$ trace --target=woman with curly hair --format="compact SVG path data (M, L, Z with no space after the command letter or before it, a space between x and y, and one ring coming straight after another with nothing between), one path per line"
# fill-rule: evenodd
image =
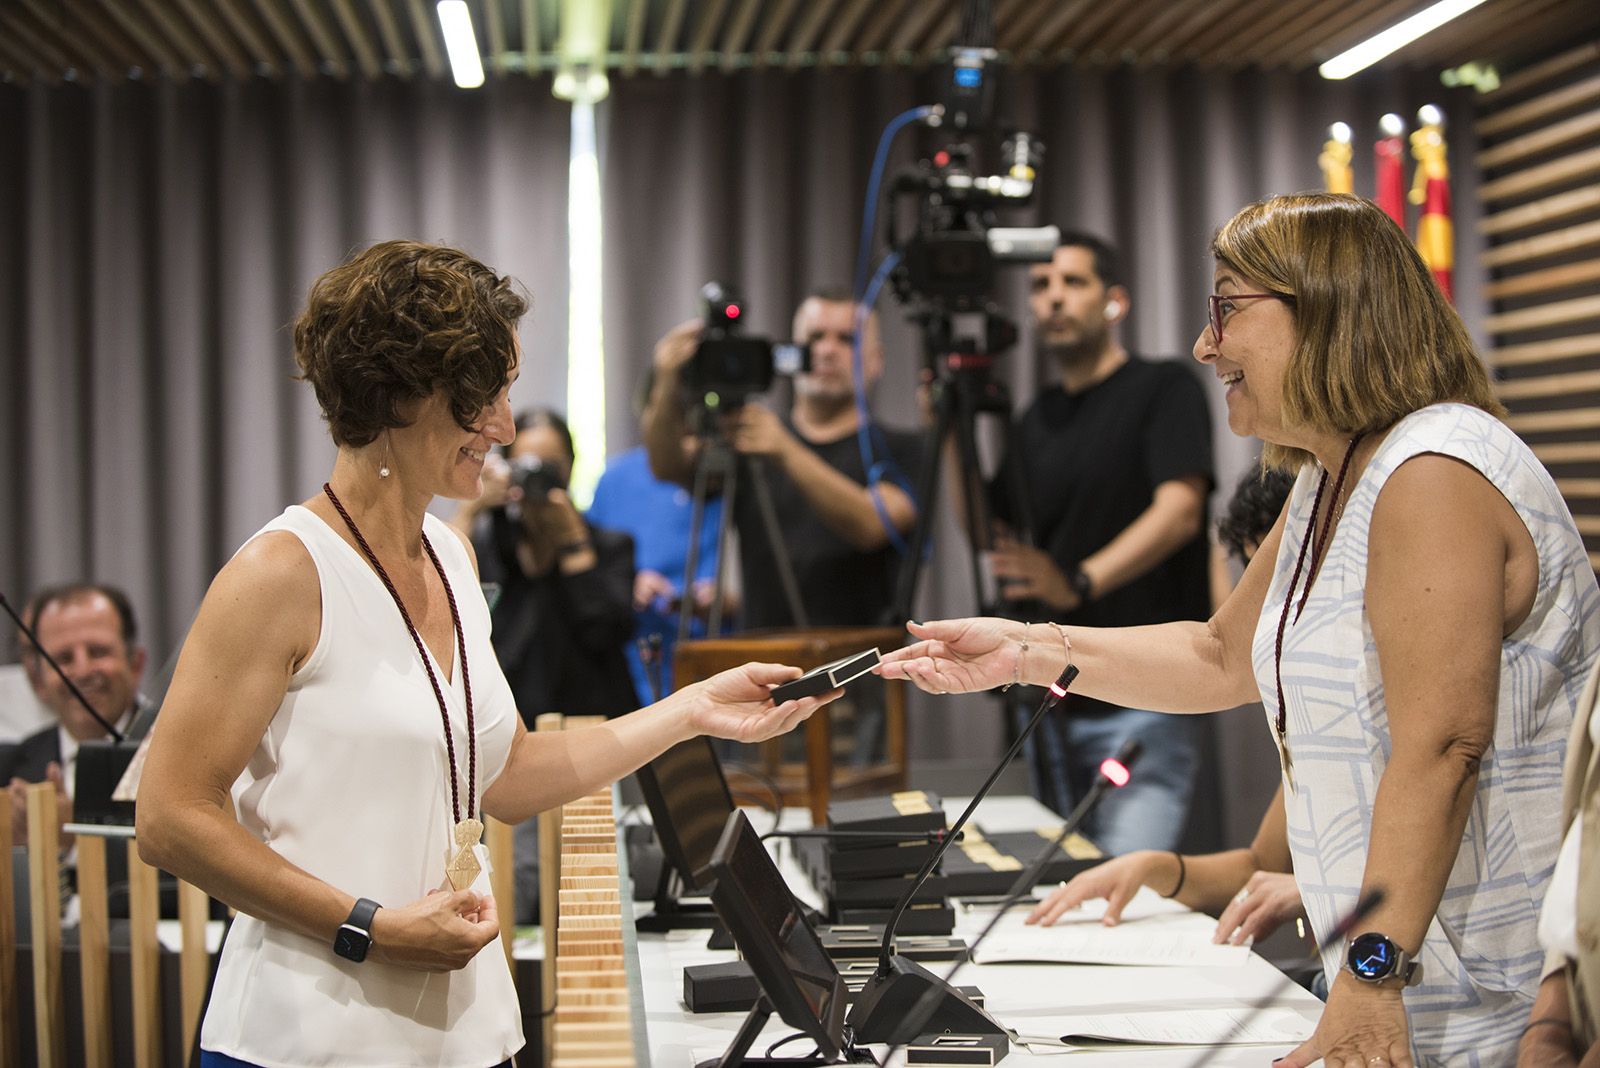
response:
M1542 972L1536 918L1557 855L1563 746L1600 645L1600 594L1582 540L1550 475L1508 427L1466 330L1402 231L1371 202L1340 194L1275 196L1242 209L1214 239L1214 288L1194 354L1225 386L1230 429L1264 439L1266 463L1298 473L1289 501L1233 594L1208 622L1121 629L1064 628L1064 642L1040 624L1024 661L1024 624L979 618L912 626L920 642L886 657L882 671L936 691L984 689L1019 679L1045 684L1071 662L1082 671L1075 689L1118 704L1193 714L1262 699L1282 765L1288 838L1296 878L1312 927L1323 937L1374 887L1387 892L1348 941L1323 955L1332 988L1314 1037L1278 1062L1284 1067L1511 1064Z
M788 730L827 698L773 705L768 689L799 670L753 663L683 689L648 709L585 729L540 736L526 732L492 648L471 543L426 511L434 497L475 498L486 453L513 438L508 393L521 361L515 328L527 305L508 280L456 249L395 240L373 246L317 280L294 329L295 358L314 391L339 452L320 492L266 524L216 576L186 641L153 738L139 797L137 827L141 856L235 907L240 914L227 939L202 1032L202 1065L490 1065L504 1064L523 1044L518 1003L503 959L482 951L500 930L480 839L484 813L511 824L601 788L685 738L704 733L751 742Z

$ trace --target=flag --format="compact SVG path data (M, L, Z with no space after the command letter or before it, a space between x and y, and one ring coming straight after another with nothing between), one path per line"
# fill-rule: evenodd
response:
M1324 143L1323 151L1318 158L1318 164L1324 175L1326 192L1335 193L1353 193L1351 130L1347 123L1337 122L1330 127L1328 140Z
M1421 206L1416 237L1417 250L1432 272L1447 300L1453 302L1453 229L1448 178L1447 151L1443 134L1443 115L1439 108L1429 105L1418 112L1422 126L1410 136L1412 154L1417 166L1409 200Z
M1402 137L1404 126L1398 115L1384 115L1380 123L1382 135L1375 144L1376 202L1401 228L1405 230L1405 201L1403 167L1404 144Z

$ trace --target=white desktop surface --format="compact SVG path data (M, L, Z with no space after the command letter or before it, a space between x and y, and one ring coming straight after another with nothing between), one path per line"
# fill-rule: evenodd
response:
M1074 1013L1133 1013L1155 1010L1242 1008L1270 994L1272 1008L1291 1010L1314 1023L1323 1004L1253 953L1243 966L1223 968L965 964L955 978L957 985L976 985L986 994L988 1011L1006 1026L1028 1033L1052 1031L1049 1021ZM682 969L686 966L734 959L734 952L706 950L706 930L690 930L658 935L640 933L638 941L652 1068L687 1068L700 1059L721 1055L741 1023L745 1013L690 1014L682 1002ZM1196 1064L1199 1048L1062 1051L1039 1055L1015 1045L1003 1064L1055 1061L1064 1067L1176 1068ZM986 800L973 818L989 831L1024 830L1061 822L1058 817L1030 798L998 797ZM1261 1067L1294 1048L1289 1044L1220 1047L1206 1055L1204 1065ZM779 864L797 897L816 905L816 896L786 849L780 850ZM752 1056L794 1030L774 1016L751 1049ZM958 913L956 935L972 941L987 921L987 915ZM1178 924L1185 936L1208 942L1211 922L1197 915L1191 925ZM803 811L785 812L785 829L803 829L808 821ZM811 1046L798 1039L777 1053L797 1057ZM771 815L751 812L758 833L770 829ZM953 822L967 799L948 799L945 806ZM929 966L941 976L949 970L948 962Z

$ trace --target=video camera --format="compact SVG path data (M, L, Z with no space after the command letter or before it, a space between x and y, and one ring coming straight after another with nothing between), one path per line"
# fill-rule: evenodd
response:
M810 370L809 345L777 342L764 338L744 336L739 332L746 307L731 287L712 280L701 289L704 323L701 341L685 368L683 378L686 388L705 399L708 407L736 407L752 395L762 393L769 389L778 375L792 375Z

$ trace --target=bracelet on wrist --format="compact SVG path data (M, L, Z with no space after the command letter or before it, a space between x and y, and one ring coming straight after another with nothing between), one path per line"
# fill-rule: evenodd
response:
M1014 676L1012 681L1001 687L1001 692L1005 692L1022 682L1024 670L1025 657L1029 647L1028 634L1028 629L1031 624L1024 622L1022 635L1019 641L1019 650L1014 667Z
M1178 863L1179 870L1178 879L1176 884L1171 891L1161 896L1169 899L1174 898L1180 893L1186 880L1186 865L1185 860L1182 854L1176 851L1171 851Z

